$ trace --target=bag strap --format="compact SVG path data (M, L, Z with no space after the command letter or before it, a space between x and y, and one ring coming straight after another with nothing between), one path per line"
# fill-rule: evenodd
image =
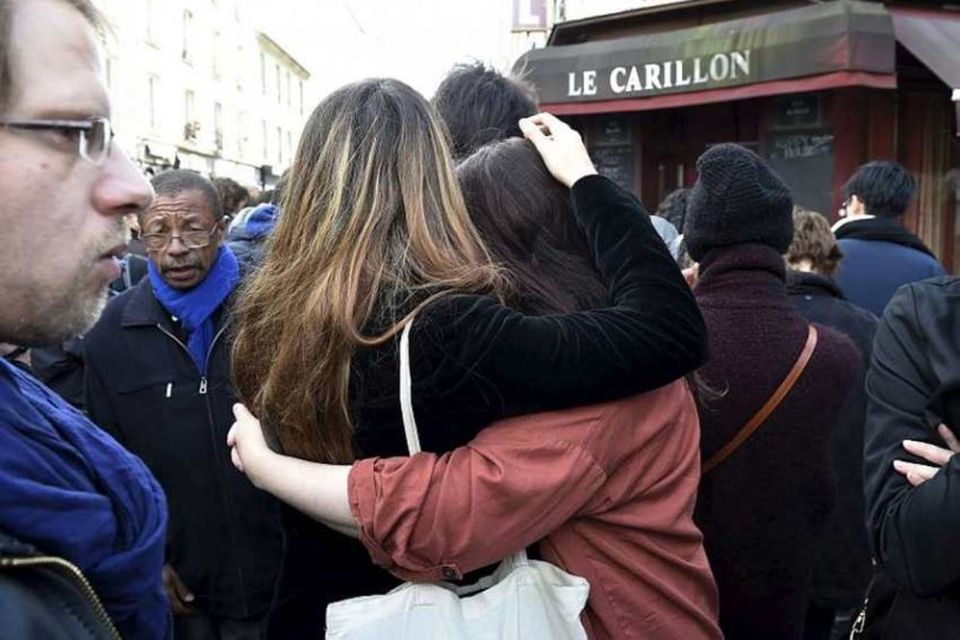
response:
M413 319L404 328L401 335L399 348L400 372L400 395L401 411L408 451L411 456L422 451L412 405L412 391L409 340ZM526 549L522 549L500 561L507 569L527 564L528 560Z
M814 325L809 325L807 340L797 360L780 385L761 408L721 449L716 452L703 464L701 475L704 475L720 464L740 447L769 417L776 409L790 392L808 365L818 342L818 333Z
M409 337L413 323L412 319L404 328L400 340L400 393L401 411L407 445L410 456L422 451L418 431L412 405L412 388L409 349Z

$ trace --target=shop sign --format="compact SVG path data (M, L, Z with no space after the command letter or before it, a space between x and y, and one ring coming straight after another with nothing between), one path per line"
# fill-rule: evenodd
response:
M711 84L725 83L729 80L749 80L751 73L751 49L726 52L684 60L680 59L637 65L623 65L612 68L599 82L607 82L608 92L618 96L634 95L676 88L698 87L709 88ZM598 70L592 69L567 73L567 97L598 96Z

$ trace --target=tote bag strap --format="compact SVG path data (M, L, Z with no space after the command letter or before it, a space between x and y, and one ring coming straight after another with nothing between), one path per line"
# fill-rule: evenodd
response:
M410 456L422 452L412 404L412 385L410 359L409 338L412 327L413 319L403 329L400 340L400 395L401 411L407 445ZM512 567L519 566L527 563L528 559L525 548L503 560L501 564L506 564Z
M409 337L412 327L412 319L403 329L400 342L400 396L401 410L407 446L410 456L422 451L418 431L412 405L412 389L409 348Z

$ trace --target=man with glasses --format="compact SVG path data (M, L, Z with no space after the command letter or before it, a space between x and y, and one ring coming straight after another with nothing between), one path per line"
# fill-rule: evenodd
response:
M96 34L100 17L89 0L0 0L0 215L0 342L26 347L55 343L87 330L101 313L109 282L119 275L118 259L129 238L123 216L147 208L153 191L124 153L112 143L109 100L104 84ZM0 635L6 638L60 638L93 637L163 638L169 634L169 607L162 587L161 574L167 516L164 494L145 466L29 374L0 359Z
M85 402L90 417L146 462L166 492L171 506L164 579L173 610L177 638L258 638L263 635L265 616L271 603L280 560L281 542L277 507L272 498L254 488L231 464L225 443L236 397L230 382L229 320L232 296L241 277L238 262L223 240L227 223L217 191L209 180L190 171L174 170L159 174L152 181L157 197L140 218L141 238L148 252L148 276L131 289L113 298L86 340Z

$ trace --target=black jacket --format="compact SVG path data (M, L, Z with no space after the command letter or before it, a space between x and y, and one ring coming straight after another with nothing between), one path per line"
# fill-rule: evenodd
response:
M566 315L528 316L484 295L451 295L427 306L415 320L410 338L413 399L422 446L427 451L447 451L470 441L484 426L504 417L601 402L660 387L698 368L706 358L706 328L693 296L668 250L637 199L604 177L593 176L580 179L571 191L574 214L593 253L595 263L611 293L611 307ZM290 546L282 591L297 590L297 581L309 586L312 597L300 607L291 601L271 621L271 636L318 634L325 604L330 600L381 591L391 582L387 573L373 568L363 547L294 516L287 530ZM377 347L357 351L351 370L350 401L358 448L363 457L407 455L399 403L398 338ZM366 334L375 334L389 319L376 320ZM311 569L311 558L323 559Z
M236 399L229 377L230 344L226 324L228 314L222 306L216 319L217 336L209 354L208 376L204 379L187 351L181 330L156 300L148 277L135 287L111 300L98 323L86 337L86 406L91 418L147 464L166 492L170 513L166 559L196 596L198 609L213 615L237 619L265 613L271 602L279 566L282 541L276 501L253 487L231 463L225 437L233 421L232 406Z
M120 636L92 588L78 568L61 558L48 556L0 531L0 635L7 640L116 640Z
M818 274L790 271L788 275L788 291L793 307L808 321L832 328L850 338L860 353L861 361L855 385L830 434L830 466L835 480L836 501L821 533L814 569L811 598L818 606L835 609L850 609L859 605L872 573L865 521L865 511L863 491L863 449L866 400L863 381L878 321L873 314L845 300L839 288L832 279Z
M884 569L901 587L889 617L885 638L955 638L960 632L960 456L955 456L935 477L915 489L891 466L896 459L924 462L909 455L901 446L904 439L919 440L945 446L935 430L942 421L956 432L960 425L960 277L943 277L903 286L889 303L876 335L873 357L866 381L868 400L864 466L869 532L875 554Z

